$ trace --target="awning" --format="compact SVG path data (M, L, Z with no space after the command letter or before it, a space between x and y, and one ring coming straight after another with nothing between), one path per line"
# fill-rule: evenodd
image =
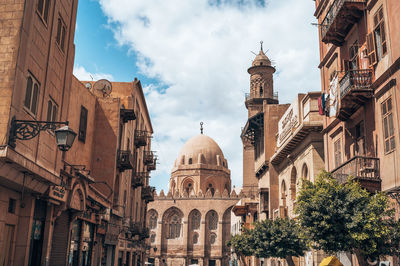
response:
M321 261L320 266L343 266L343 265L336 256L330 256L325 258Z

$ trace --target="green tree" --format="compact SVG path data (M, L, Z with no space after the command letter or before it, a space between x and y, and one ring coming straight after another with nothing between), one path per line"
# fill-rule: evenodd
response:
M293 261L292 256L296 257L303 256L305 251L307 250L307 246L305 240L300 236L301 230L300 226L293 220L279 218L275 220L265 220L256 223L254 229L252 230L253 246L253 252L258 257L266 258L275 257L285 259L289 266L295 265Z
M245 257L254 255L253 246L253 240L251 230L244 228L241 234L238 234L231 237L231 238L227 243L228 246L230 246L240 259L243 263Z
M399 222L394 220L394 211L389 208L389 201L387 196L383 193L377 193L372 195L360 187L359 183L350 180L345 184L340 184L327 172L322 172L317 178L314 183L307 181L303 182L302 188L297 199L297 211L300 224L303 228L305 234L314 248L319 249L331 254L342 251L350 252L356 254L361 265L366 265L365 259L375 260L384 255L393 255L399 252L400 237L399 236L400 226Z

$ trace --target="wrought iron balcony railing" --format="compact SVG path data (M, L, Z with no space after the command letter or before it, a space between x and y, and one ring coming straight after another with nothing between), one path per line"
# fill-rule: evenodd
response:
M138 147L147 145L148 133L147 131L139 130L135 130L134 137L134 145Z
M153 151L144 151L144 156L143 161L146 166L147 166L147 170L151 171L156 169L157 155L155 155Z
M256 98L264 98L267 96L263 95L255 95L253 96L249 93L245 93L245 101L246 101ZM274 92L273 95L273 100L278 100L278 92Z
M155 188L150 186L147 186L142 188L142 193L141 195L142 199L146 201L146 203L154 201L154 196Z
M335 0L331 6L324 19L321 24L321 38L324 43L332 43L338 46L344 45L343 44L346 36L350 30L353 25L360 19L363 14L363 11L365 7L365 0Z
M353 178L359 182L362 187L371 192L381 191L380 167L379 158L358 156L356 156L341 165L333 170L331 171L332 175L338 182L342 184L348 182L349 178Z
M149 174L146 172L136 172L132 174L132 185L134 188L142 186L146 185L145 184L146 179L149 178Z
M372 70L348 70L339 82L340 94L340 106L338 112L338 118L344 121L348 119L357 109L370 99L373 95L373 91L371 86L373 81L373 74Z
M145 239L150 237L150 232L149 228L147 228L143 227L141 231L139 236L141 240Z
M139 235L140 235L142 226L141 227L141 223L136 222L132 222L132 220L130 223L129 230L132 234L132 236Z
M117 160L117 166L118 168L121 172L126 170L129 169L133 169L134 161L134 157L130 150L120 150L118 151Z

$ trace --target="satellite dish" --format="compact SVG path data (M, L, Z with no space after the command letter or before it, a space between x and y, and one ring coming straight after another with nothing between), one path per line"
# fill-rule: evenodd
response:
M89 91L92 87L92 84L88 82L85 84L85 86Z
M109 96L112 90L112 86L111 82L105 79L101 79L94 83L93 89L99 91L103 93L103 97L105 96Z

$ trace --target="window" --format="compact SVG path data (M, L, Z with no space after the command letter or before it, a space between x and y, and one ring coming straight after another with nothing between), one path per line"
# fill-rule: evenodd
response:
M37 7L37 11L39 15L46 24L47 24L48 20L49 8L50 4L50 0L38 0Z
M386 99L381 105L382 113L382 117L384 136L384 149L385 153L388 153L394 150L395 148L394 128L393 119L392 106L392 102L391 98Z
M31 75L28 75L27 81L25 98L24 102L24 106L34 115L36 115L39 96L39 88L40 86L36 79Z
M357 41L350 47L349 52L350 57L349 66L349 70L355 70L359 69L359 64L358 47L358 43Z
M360 121L355 127L355 136L356 142L354 155L365 155L365 149L364 130L364 121Z
M217 236L215 233L211 233L210 236L210 242L211 244L215 244Z
M342 161L341 143L341 139L339 137L334 143L334 153L335 167L339 167L337 166L341 165Z
M214 195L215 190L212 184L210 184L212 183L208 184L208 186L207 190L210 190L211 194Z
M374 29L372 33L368 34L367 39L368 55L371 66L379 62L387 52L387 44L385 30L385 25L384 20L383 9L382 7L374 14L373 21Z
M13 213L14 215L16 208L16 200L12 198L9 198L8 211L8 213Z
M151 234L150 239L151 243L154 243L155 242L156 234Z
M78 140L85 142L86 137L87 123L88 110L85 107L81 106L80 120L79 129Z
M61 17L58 18L57 30L56 41L60 48L64 53L65 50L65 46L66 30L66 26Z
M189 196L192 191L193 189L193 184L191 183L187 183L186 187L185 188L186 194L187 192Z
M211 230L216 230L218 225L218 214L214 211L210 211L208 215L208 229Z
M171 218L169 226L169 239L173 239L181 237L180 236L181 226L180 219L178 215L179 214L174 214Z
M51 121L53 122L57 121L58 107L56 103L51 99L48 102L47 117L47 121Z
M200 212L196 210L195 209L192 213L191 218L191 229L194 230L198 230L200 228L201 216Z
M149 220L149 225L150 229L155 229L157 226L157 220L158 216L156 212L153 210L152 212L151 210L149 217L150 215Z
M188 163L190 165L193 163L192 158L189 158Z
M194 233L193 236L193 244L197 244L198 242L199 235L196 233Z

